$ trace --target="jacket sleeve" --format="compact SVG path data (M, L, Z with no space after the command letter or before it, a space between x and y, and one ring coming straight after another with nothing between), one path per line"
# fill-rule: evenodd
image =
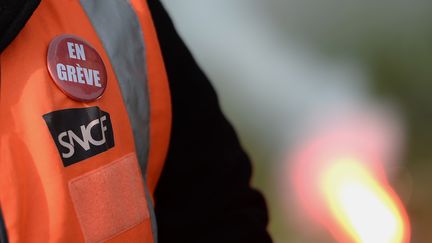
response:
M169 151L165 166L155 193L156 211L160 243L178 242L257 243L272 242L266 229L268 221L267 209L263 198L260 193L250 187L251 167L250 161L240 145L235 132L222 113L214 90L186 47L176 32L172 22L159 1L148 1L155 24L169 78L173 107L173 126Z

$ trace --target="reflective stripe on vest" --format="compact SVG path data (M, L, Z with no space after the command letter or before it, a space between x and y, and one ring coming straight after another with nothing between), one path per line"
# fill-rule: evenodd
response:
M123 95L123 99L126 106L133 131L138 160L144 176L147 169L147 164L149 144L149 101L148 96L144 37L140 25L138 18L131 6L127 1L110 0L80 0L92 24L104 46L113 66L115 72ZM149 205L149 210L151 214L154 241L157 242L157 230L154 211L152 205L150 194L146 193Z
M168 147L171 117L169 88L156 34L145 0L117 1L81 1L57 0L44 0L19 35L3 53L1 58L0 147L0 202L10 242L153 242L157 235L152 229L152 195L161 172ZM87 103L78 102L69 98L60 91L51 79L46 66L46 51L51 40L62 34L71 34L79 37L91 44L100 55L107 69L108 83L105 93L99 100ZM104 132L112 128L113 145L78 162L65 167L58 149L51 131L56 129L66 134L63 138L72 147L87 143L90 152L96 145L88 143L97 139L91 131L96 124L101 126L94 131ZM98 27L97 20L105 17L119 25L108 33ZM98 11L92 10L90 6L98 6ZM86 140L84 136L85 130L90 138ZM69 130L62 131L66 123ZM124 21L116 21L115 16ZM121 30L121 39L117 39Z

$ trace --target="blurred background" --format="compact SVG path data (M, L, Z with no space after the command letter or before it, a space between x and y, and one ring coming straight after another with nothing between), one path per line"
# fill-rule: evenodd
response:
M359 140L381 141L369 146L379 147L379 156L389 182L406 208L411 224L411 243L432 242L432 174L432 94L432 1L415 0L349 1L323 0L319 1L303 0L224 0L212 1L208 0L192 1L162 0L178 30L199 63L211 80L218 93L223 110L236 129L245 148L253 160L254 170L253 184L265 194L271 214L269 229L276 243L291 242L335 242L334 237L326 230L300 219L302 210L286 197L296 201L294 189L279 185L290 182L280 177L290 177L290 159L298 148L314 137L314 131L325 130L326 125L344 121L356 123L347 127L361 132L365 126L378 137L363 137ZM362 124L363 117L369 118ZM279 195L286 193L287 197Z

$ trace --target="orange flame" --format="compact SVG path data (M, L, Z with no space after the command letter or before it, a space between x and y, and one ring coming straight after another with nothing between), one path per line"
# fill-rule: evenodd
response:
M342 159L329 164L329 166L323 170L320 178L321 184L320 190L324 198L324 203L330 212L331 222L326 225L340 242L379 243L404 243L409 241L409 222L406 214L398 198L388 184L378 179L361 163L351 159Z
M386 131L387 123L374 122L369 116L361 116L362 119L345 119L323 127L302 142L291 152L286 164L289 173L282 169L282 185L290 184L292 188L300 207L309 215L305 218L303 214L299 221L304 223L304 219L310 219L326 228L340 243L409 243L411 235L410 222L401 201L388 182L385 169L394 152L391 145L395 143L393 133ZM288 206L292 199L288 194L282 193Z

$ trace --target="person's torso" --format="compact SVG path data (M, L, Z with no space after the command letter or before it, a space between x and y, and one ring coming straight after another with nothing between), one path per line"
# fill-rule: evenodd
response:
M169 140L171 113L168 83L152 19L144 0L43 0L18 36L1 55L0 108L0 205L9 241L16 242L153 242L155 237L152 195L161 172Z

